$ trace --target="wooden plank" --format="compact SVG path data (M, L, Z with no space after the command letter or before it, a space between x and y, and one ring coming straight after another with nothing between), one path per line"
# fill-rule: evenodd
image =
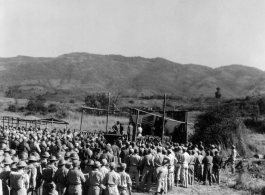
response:
M164 94L163 110L163 118L162 123L163 121L162 128L162 141L161 139L163 145L164 143L164 139L165 125L165 113L166 99L166 94Z

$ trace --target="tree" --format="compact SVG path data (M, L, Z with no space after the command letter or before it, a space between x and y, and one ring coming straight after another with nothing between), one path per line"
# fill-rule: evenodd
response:
M86 106L96 108L107 109L108 105L108 97L107 93L97 93L95 94L90 94L85 97L85 101L84 101ZM118 94L116 95L111 97L110 100L110 110L114 111L113 112L118 109L118 106L120 102L120 94Z
M243 148L242 152L246 152L245 144L244 142L246 134L245 129L243 123L240 118L240 112L236 107L228 105L219 105L214 107L210 107L203 113L198 116L195 123L195 131L192 137L192 141L199 142L197 141L202 141L208 144L216 144L216 143L220 144L225 148L230 148L232 144L236 145L242 149Z

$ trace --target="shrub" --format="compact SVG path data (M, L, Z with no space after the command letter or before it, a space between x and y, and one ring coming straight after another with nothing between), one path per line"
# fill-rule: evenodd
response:
M68 102L71 103L73 103L71 104L75 103L75 100L72 99Z
M191 139L196 142L201 141L207 144L220 144L224 149L230 148L232 144L236 145L240 154L245 155L247 151L247 144L245 143L245 139L247 134L246 129L243 123L240 118L240 114L237 108L232 106L226 105L218 105L216 106L207 108L204 113L197 116L194 127L195 131Z

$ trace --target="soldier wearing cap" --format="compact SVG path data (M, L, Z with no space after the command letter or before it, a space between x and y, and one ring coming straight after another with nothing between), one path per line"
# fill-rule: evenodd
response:
M53 180L55 182L56 186L56 190L57 190L59 195L64 195L66 191L67 182L66 177L67 179L68 170L65 166L65 164L66 162L62 159L61 158L58 164L58 168L54 175Z
M237 156L239 156L239 155L236 149L235 150L235 145L232 145L231 157L229 158L231 158L232 170L231 169L232 173L233 175L235 171L235 161Z
M184 147L183 150L183 161L181 162L182 166L181 168L182 172L182 176L183 180L182 185L183 183L183 187L187 188L188 186L188 170L189 166L188 165L190 160L190 156L187 152L187 148Z
M106 167L107 165L107 160L106 159L102 159L101 163L102 165L99 170L102 172L103 176L104 179L105 177L105 176L109 171L110 170Z
M184 157L182 153L182 149L179 145L179 147L176 147L175 150L175 157L177 160L177 164L175 164L175 176L176 186L178 186L180 182L181 176L180 178L181 170L181 164L184 160Z
M89 185L89 174L93 169L94 161L92 159L88 159L86 163L86 166L83 172L84 176L86 180L85 184L84 182L83 185L83 195L86 195L88 192L90 183Z
M25 171L29 176L29 184L28 195L34 194L33 193L36 189L36 184L37 170L35 166L35 163L37 160L35 156L30 156L28 160L28 166L25 167Z
M129 174L131 178L135 177L136 185L137 190L139 187L139 176L140 178L139 171L141 163L141 158L138 154L138 149L134 149L134 153L128 158L130 159L128 163L129 167Z
M82 195L82 186L81 184L86 181L84 175L79 168L80 164L79 160L73 160L73 168L69 170L67 176L68 190L68 194L71 195Z
M42 170L42 177L44 182L43 185L43 195L48 194L53 192L55 188L56 187L54 181L53 183L53 178L57 170L57 166L56 168L55 164L57 160L55 156L50 156L50 158L48 160L49 162L46 168Z
M2 162L4 165L4 167L1 173L0 174L0 178L2 181L2 188L3 194L8 194L10 193L10 189L7 182L8 182L11 170L10 166L12 163L13 162L11 158L9 157L5 157L3 161Z
M103 175L101 171L99 169L101 165L99 161L96 161L93 166L93 170L89 173L89 189L88 194L91 195L100 195L101 193L101 188L106 188L102 185L103 183Z
M23 161L19 161L17 164L17 171L12 171L10 174L10 181L11 195L27 195L27 191L29 187L29 177L24 171L24 167L28 165Z
M162 166L158 167L159 168L155 171L157 171L157 175L156 176L157 178L156 181L157 179L156 194L164 194L164 192L168 189L164 189L168 186L166 185L167 175L167 161L163 161Z
M207 150L206 155L203 160L202 163L203 161L204 167L203 180L204 180L203 184L206 185L206 181L209 180L209 184L211 187L212 179L212 172L213 158L210 154L210 151L208 151Z
M126 164L124 163L122 163L121 166L121 172L119 173L120 177L120 182L118 186L118 187L120 194L121 195L131 195L132 183L130 175L125 172L126 168Z
M143 160L143 166L144 166L142 178L141 184L140 189L141 187L141 191L144 191L144 186L147 179L147 186L146 191L150 191L151 187L151 182L154 169L154 159L152 154L152 150L150 149L148 149L148 154L146 155L145 156Z
M114 171L115 167L116 166L114 162L111 162L110 165L110 172L107 173L105 177L103 183L105 187L106 185L105 195L119 195L118 187L117 186L119 185L120 181L120 175Z
M204 166L202 162L204 157L203 156L201 152L202 151L198 151L198 156L196 160L197 172L196 176L197 175L198 182L204 181L203 180L203 170Z
M194 183L194 173L195 169L194 169L196 161L196 157L194 156L195 152L196 151L192 150L190 155L189 168L189 185L193 185Z

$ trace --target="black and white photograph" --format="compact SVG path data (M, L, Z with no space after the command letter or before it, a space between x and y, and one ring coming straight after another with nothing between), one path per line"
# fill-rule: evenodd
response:
M259 0L4 0L0 0L0 195L211 195L265 195L265 0Z

